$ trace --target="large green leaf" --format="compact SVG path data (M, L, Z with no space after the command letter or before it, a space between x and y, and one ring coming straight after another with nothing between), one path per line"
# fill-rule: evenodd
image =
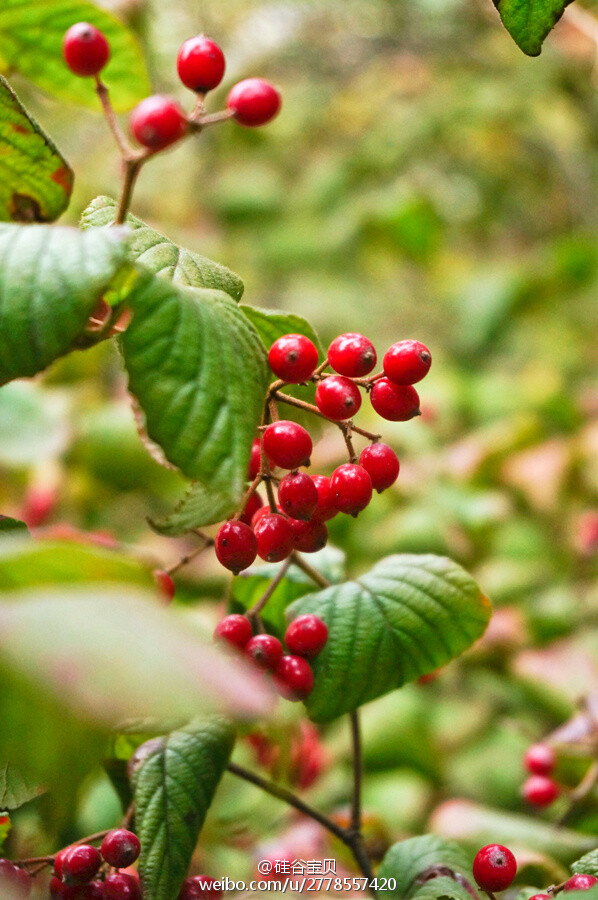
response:
M167 459L214 495L220 516L222 496L235 504L239 502L244 488L252 442L261 417L267 382L264 349L255 331L229 296L222 291L187 288L150 275L142 279L130 298L133 318L122 339L124 357L129 376L129 387L144 412L148 436L162 448Z
M258 308L243 304L240 308L255 327L266 349L270 348L271 344L281 336L292 333L302 334L309 338L317 347L323 361L323 351L318 336L307 320L298 315L278 310Z
M172 732L156 743L154 752L147 756L133 776L134 796L136 805L135 824L142 848L139 864L144 896L148 900L175 900L188 870L197 839L218 784L227 766L234 742L234 734L229 724L221 719L199 719L182 729Z
M68 205L73 185L73 172L52 142L22 105L4 78L0 75L0 221L46 222L55 220Z
M161 534L172 537L179 536L189 532L196 528L222 521L235 512L239 505L239 494L229 494L227 488L223 491L217 491L199 482L194 482L188 488L180 501L169 515L159 520L149 520L150 524L154 530Z
M15 810L44 791L42 787L30 779L25 777L14 765L7 763L0 763L0 810Z
M315 686L305 703L309 714L315 721L327 721L438 668L460 654L482 635L490 618L490 603L470 575L450 559L429 555L394 555L383 560L361 578L299 599L289 607L287 614L291 619L302 613L315 613L328 624L329 636L326 646L314 662Z
M82 233L76 229L43 225L16 225L0 224L0 384L25 376L32 376L45 368L53 361L70 350L102 294L125 263L127 251L125 230L117 228Z
M16 71L30 79L44 90L64 100L77 102L100 109L95 93L93 79L76 76L67 68L62 55L62 38L71 25L82 21L92 23L105 34L110 44L111 57L101 76L110 89L113 104L118 111L129 109L149 93L150 86L140 46L130 30L112 15L86 0L4 0L0 6L0 66L7 70Z
M574 873L589 874L596 876L598 876L598 848L586 854L572 864L571 868Z
M472 880L471 867L463 850L454 842L432 835L423 835L399 842L390 847L385 856L379 870L378 879L395 879L396 887L380 895L404 900L416 897L420 900L438 900L445 897L455 900L471 900L471 896L459 882L444 872L438 872L446 877L433 877L426 882L426 877L435 875L435 870L449 869L454 875Z
M236 300L240 299L244 288L242 280L229 269L207 258L178 246L129 213L126 223L133 232L129 243L131 259L137 261L153 273L190 287L209 288L224 291ZM94 200L83 213L81 223L83 229L102 227L113 223L116 213L117 202L110 197L100 196Z
M494 0L504 25L523 52L530 56L537 56L541 52L543 41L558 21L571 0Z

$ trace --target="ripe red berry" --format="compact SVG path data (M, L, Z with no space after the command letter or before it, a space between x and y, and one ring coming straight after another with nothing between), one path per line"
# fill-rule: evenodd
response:
M307 661L301 657L292 655L284 655L275 670L273 680L278 693L286 699L294 702L305 699L312 691L314 683L314 677L311 667Z
M536 894L529 898L529 900L551 900L555 896L547 894L543 893L539 893L541 894Z
M104 882L104 894L105 900L142 900L142 893L138 880L132 875L120 872L108 876Z
M106 64L110 55L110 50L108 42L104 34L92 25L85 22L80 22L70 27L65 34L63 40L63 55L69 69L75 74L82 77L93 76L98 74Z
M318 363L318 351L312 341L304 335L292 333L285 335L278 339L271 345L268 356L268 361L271 369L278 378L286 382L298 384L310 378Z
M304 614L292 621L286 631L284 639L287 647L292 653L303 657L310 658L317 656L323 650L328 638L328 627L320 618L312 614Z
M391 421L407 421L415 416L420 415L420 401L416 390L410 385L398 385L386 378L380 378L374 385L370 394L371 405L377 413L384 418Z
M32 878L22 869L3 857L0 861L0 896L8 895L12 900L18 898L26 898L30 893L32 886Z
M250 496L245 506L243 513L239 521L251 526L253 517L257 511L263 507L263 501L257 492L253 492Z
M341 375L352 377L362 377L370 373L376 364L377 356L374 346L364 335L357 333L345 333L334 339L328 348L328 360L332 368Z
M217 87L222 80L225 69L225 59L221 48L214 42L204 35L199 35L189 39L183 43L179 50L177 58L177 68L178 74L183 84L190 89L198 93L205 93Z
M153 578L159 589L166 599L171 600L174 596L176 588L175 589L175 584L170 574L164 570L156 569L153 573Z
M249 127L259 126L267 123L275 117L281 106L281 96L274 86L261 78L248 78L236 84L229 93L226 104L227 109L234 112L235 117L239 124Z
M252 445L250 459L248 467L248 480L253 481L260 470L261 466L261 448L259 439L255 439Z
M95 880L86 885L82 888L79 888L79 892L76 894L77 900L104 900L104 882Z
M318 502L318 492L315 484L310 476L301 472L294 472L286 475L280 482L278 489L278 498L281 506L285 513L292 518L306 521L310 519L316 509Z
M560 791L558 785L551 778L541 775L531 775L525 782L522 788L522 794L527 803L533 806L540 808L549 806L559 795Z
M348 463L338 467L333 473L330 480L331 491L336 508L342 512L355 516L369 504L372 496L372 481L370 475L361 465Z
M222 889L214 887L215 879L209 878L203 875L199 875L185 879L177 900L218 900L222 895Z
M101 854L109 865L115 868L126 868L136 861L140 852L140 842L137 836L132 832L124 828L118 828L110 831L104 838L101 845Z
M325 415L337 421L347 420L357 413L361 405L361 394L356 384L348 378L342 375L328 376L318 383L315 398L318 409Z
M268 457L274 465L287 469L294 469L304 465L308 465L312 450L312 440L307 430L300 425L288 420L280 420L268 426L263 435L263 447Z
M281 643L275 636L268 634L258 634L250 639L245 648L246 653L260 668L267 669L274 669L282 657L283 653L283 648Z
M364 448L359 458L359 463L368 473L372 481L372 485L379 493L391 486L397 479L400 468L399 460L392 448L383 443L375 443Z
M232 520L226 522L220 527L215 540L215 552L218 559L223 566L236 574L245 569L253 563L257 555L257 544L254 532L246 523Z
M321 550L326 544L328 540L328 530L324 522L317 518L313 518L307 522L294 519L289 519L293 532L294 548L299 551L305 553L312 553Z
M97 874L102 862L102 858L99 850L95 847L83 844L71 847L62 860L62 879L68 884L83 884L91 880Z
M312 517L323 522L332 518L339 512L335 505L330 486L330 479L322 475L313 475L312 479L316 487L318 494L318 504Z
M252 627L249 619L242 615L238 614L230 614L220 621L216 626L214 633L214 639L219 640L223 640L239 649L243 650L252 636Z
M52 876L49 883L50 898L53 900L57 900L57 898L61 898L61 900L71 900L71 898L78 897L80 893L80 886L70 886L65 884L57 876Z
M523 761L525 767L530 773L538 775L549 775L553 770L556 764L556 755L552 747L542 743L537 743L530 746L525 753Z
M142 145L154 151L162 150L182 138L187 131L188 123L184 112L175 100L161 95L153 95L140 102L131 113L130 120L131 130L136 140Z
M598 883L598 878L589 874L581 874L581 873L573 876L566 882L563 888L563 891L581 890L587 890L597 883Z
M411 385L423 379L430 369L432 359L431 354L427 347L418 341L410 340L405 340L393 344L386 353L383 360L383 367L385 374L393 383L401 385Z
M498 844L491 844L480 849L474 858L473 867L473 874L476 882L482 890L493 892L505 890L512 883L517 870L517 864L513 853L507 848Z
M278 562L288 557L294 548L293 533L289 520L283 515L270 513L259 518L255 525L255 536L257 541L258 555L263 559L269 562Z

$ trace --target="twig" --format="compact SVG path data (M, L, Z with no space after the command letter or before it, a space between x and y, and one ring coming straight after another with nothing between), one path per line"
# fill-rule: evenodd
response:
M355 835L361 835L361 793L362 771L362 756L359 714L357 710L350 712L353 776L353 788L351 818L351 829Z
M579 801L583 799L591 792L598 782L598 761L595 760L590 767L579 784L569 794L567 807L554 823L555 828L562 826L564 822Z
M301 556L295 551L290 554L289 560L298 567L314 581L319 587L324 588L330 587L332 583L313 567Z
M123 158L130 156L134 152L128 143L122 130L110 101L108 89L106 85L102 82L97 74L95 77L95 88L102 107L103 112L109 127L121 152Z
M257 620L260 614L276 589L285 576L292 562L292 558L288 557L282 564L266 590L254 605L248 610L246 614L250 619L254 618Z
M376 441L380 440L381 435L372 433L357 426L352 422L348 422L342 423L329 417L324 414L314 405L282 393L277 390L273 394L273 398L278 401L283 402L318 416L334 424L342 429L345 427L349 428L351 432L355 432L363 436L372 441Z
M125 171L118 207L114 224L123 224L125 220L130 206L133 190L140 171L143 164L149 157L150 153L143 154L124 159Z
M236 520L240 519L250 498L256 491L263 479L262 473L260 471L256 476L248 489L242 499L238 510L233 519Z

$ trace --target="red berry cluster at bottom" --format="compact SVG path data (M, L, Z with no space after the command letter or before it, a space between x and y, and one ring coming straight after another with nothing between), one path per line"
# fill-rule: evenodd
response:
M135 862L140 852L140 842L136 835L127 829L117 828L107 833L102 842L100 849L88 844L79 844L70 846L60 851L54 858L54 874L50 881L49 888L51 898L66 898L66 900L81 900L141 900L142 894L138 876L129 872L119 871L107 873L108 866L114 869L125 869Z

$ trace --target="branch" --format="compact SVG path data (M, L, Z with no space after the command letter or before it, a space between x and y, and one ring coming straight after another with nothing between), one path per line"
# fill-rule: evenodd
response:
M321 588L325 588L330 587L332 583L313 567L301 556L294 550L289 557L290 561L303 571L307 575Z

